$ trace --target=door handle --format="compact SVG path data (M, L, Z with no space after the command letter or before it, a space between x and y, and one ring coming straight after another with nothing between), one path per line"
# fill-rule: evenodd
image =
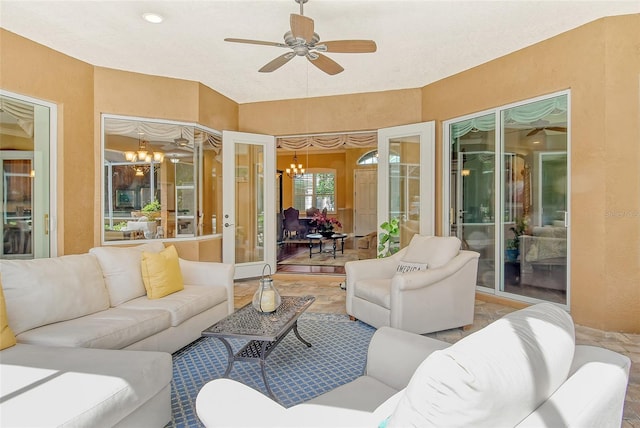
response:
M224 226L227 227L234 226L234 224L226 223L224 223Z
M46 214L44 216L44 234L47 235L49 234L49 216L50 215Z

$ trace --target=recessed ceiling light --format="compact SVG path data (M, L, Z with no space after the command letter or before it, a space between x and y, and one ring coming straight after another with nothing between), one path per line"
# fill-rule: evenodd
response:
M164 18L160 15L156 13L144 13L142 16L147 22L157 24L162 22Z

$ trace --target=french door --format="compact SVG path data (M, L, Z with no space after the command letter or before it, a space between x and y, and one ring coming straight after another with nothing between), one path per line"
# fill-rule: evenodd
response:
M382 129L378 130L378 202L377 211L378 225L395 218L399 221L399 235L396 241L391 243L393 251L405 247L415 234L433 235L435 217L435 127L434 122L419 123Z
M276 201L275 139L273 136L227 131L223 131L223 220L218 222L218 227L222 226L223 244L223 262L235 264L235 279L257 277L261 275L265 264L269 264L275 273L276 266Z

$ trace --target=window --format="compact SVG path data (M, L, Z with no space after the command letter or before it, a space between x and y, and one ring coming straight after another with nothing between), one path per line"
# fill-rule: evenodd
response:
M360 165L373 165L378 164L378 153L377 149L372 151L368 152L363 155L358 159L357 164ZM396 152L391 151L389 159L389 163L400 163L400 157Z
M220 160L221 146L220 135L214 132L192 124L156 121L103 115L104 161L103 202L104 241L116 241L136 239L159 239L192 237L216 233L214 224L221 208L219 202L222 189L215 173L221 166ZM211 222L204 220L211 218Z
M294 178L293 193L293 204L295 208L303 212L312 207L316 207L322 210L326 208L328 213L336 213L335 180L335 170L316 170L314 171L308 171L299 178Z

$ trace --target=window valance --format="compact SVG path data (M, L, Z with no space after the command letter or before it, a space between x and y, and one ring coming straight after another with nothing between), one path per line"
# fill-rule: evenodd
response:
M277 147L289 150L298 150L310 147L329 149L334 149L346 147L354 148L373 147L377 146L377 133L368 133L348 134L317 135L294 137L279 137L276 139Z

